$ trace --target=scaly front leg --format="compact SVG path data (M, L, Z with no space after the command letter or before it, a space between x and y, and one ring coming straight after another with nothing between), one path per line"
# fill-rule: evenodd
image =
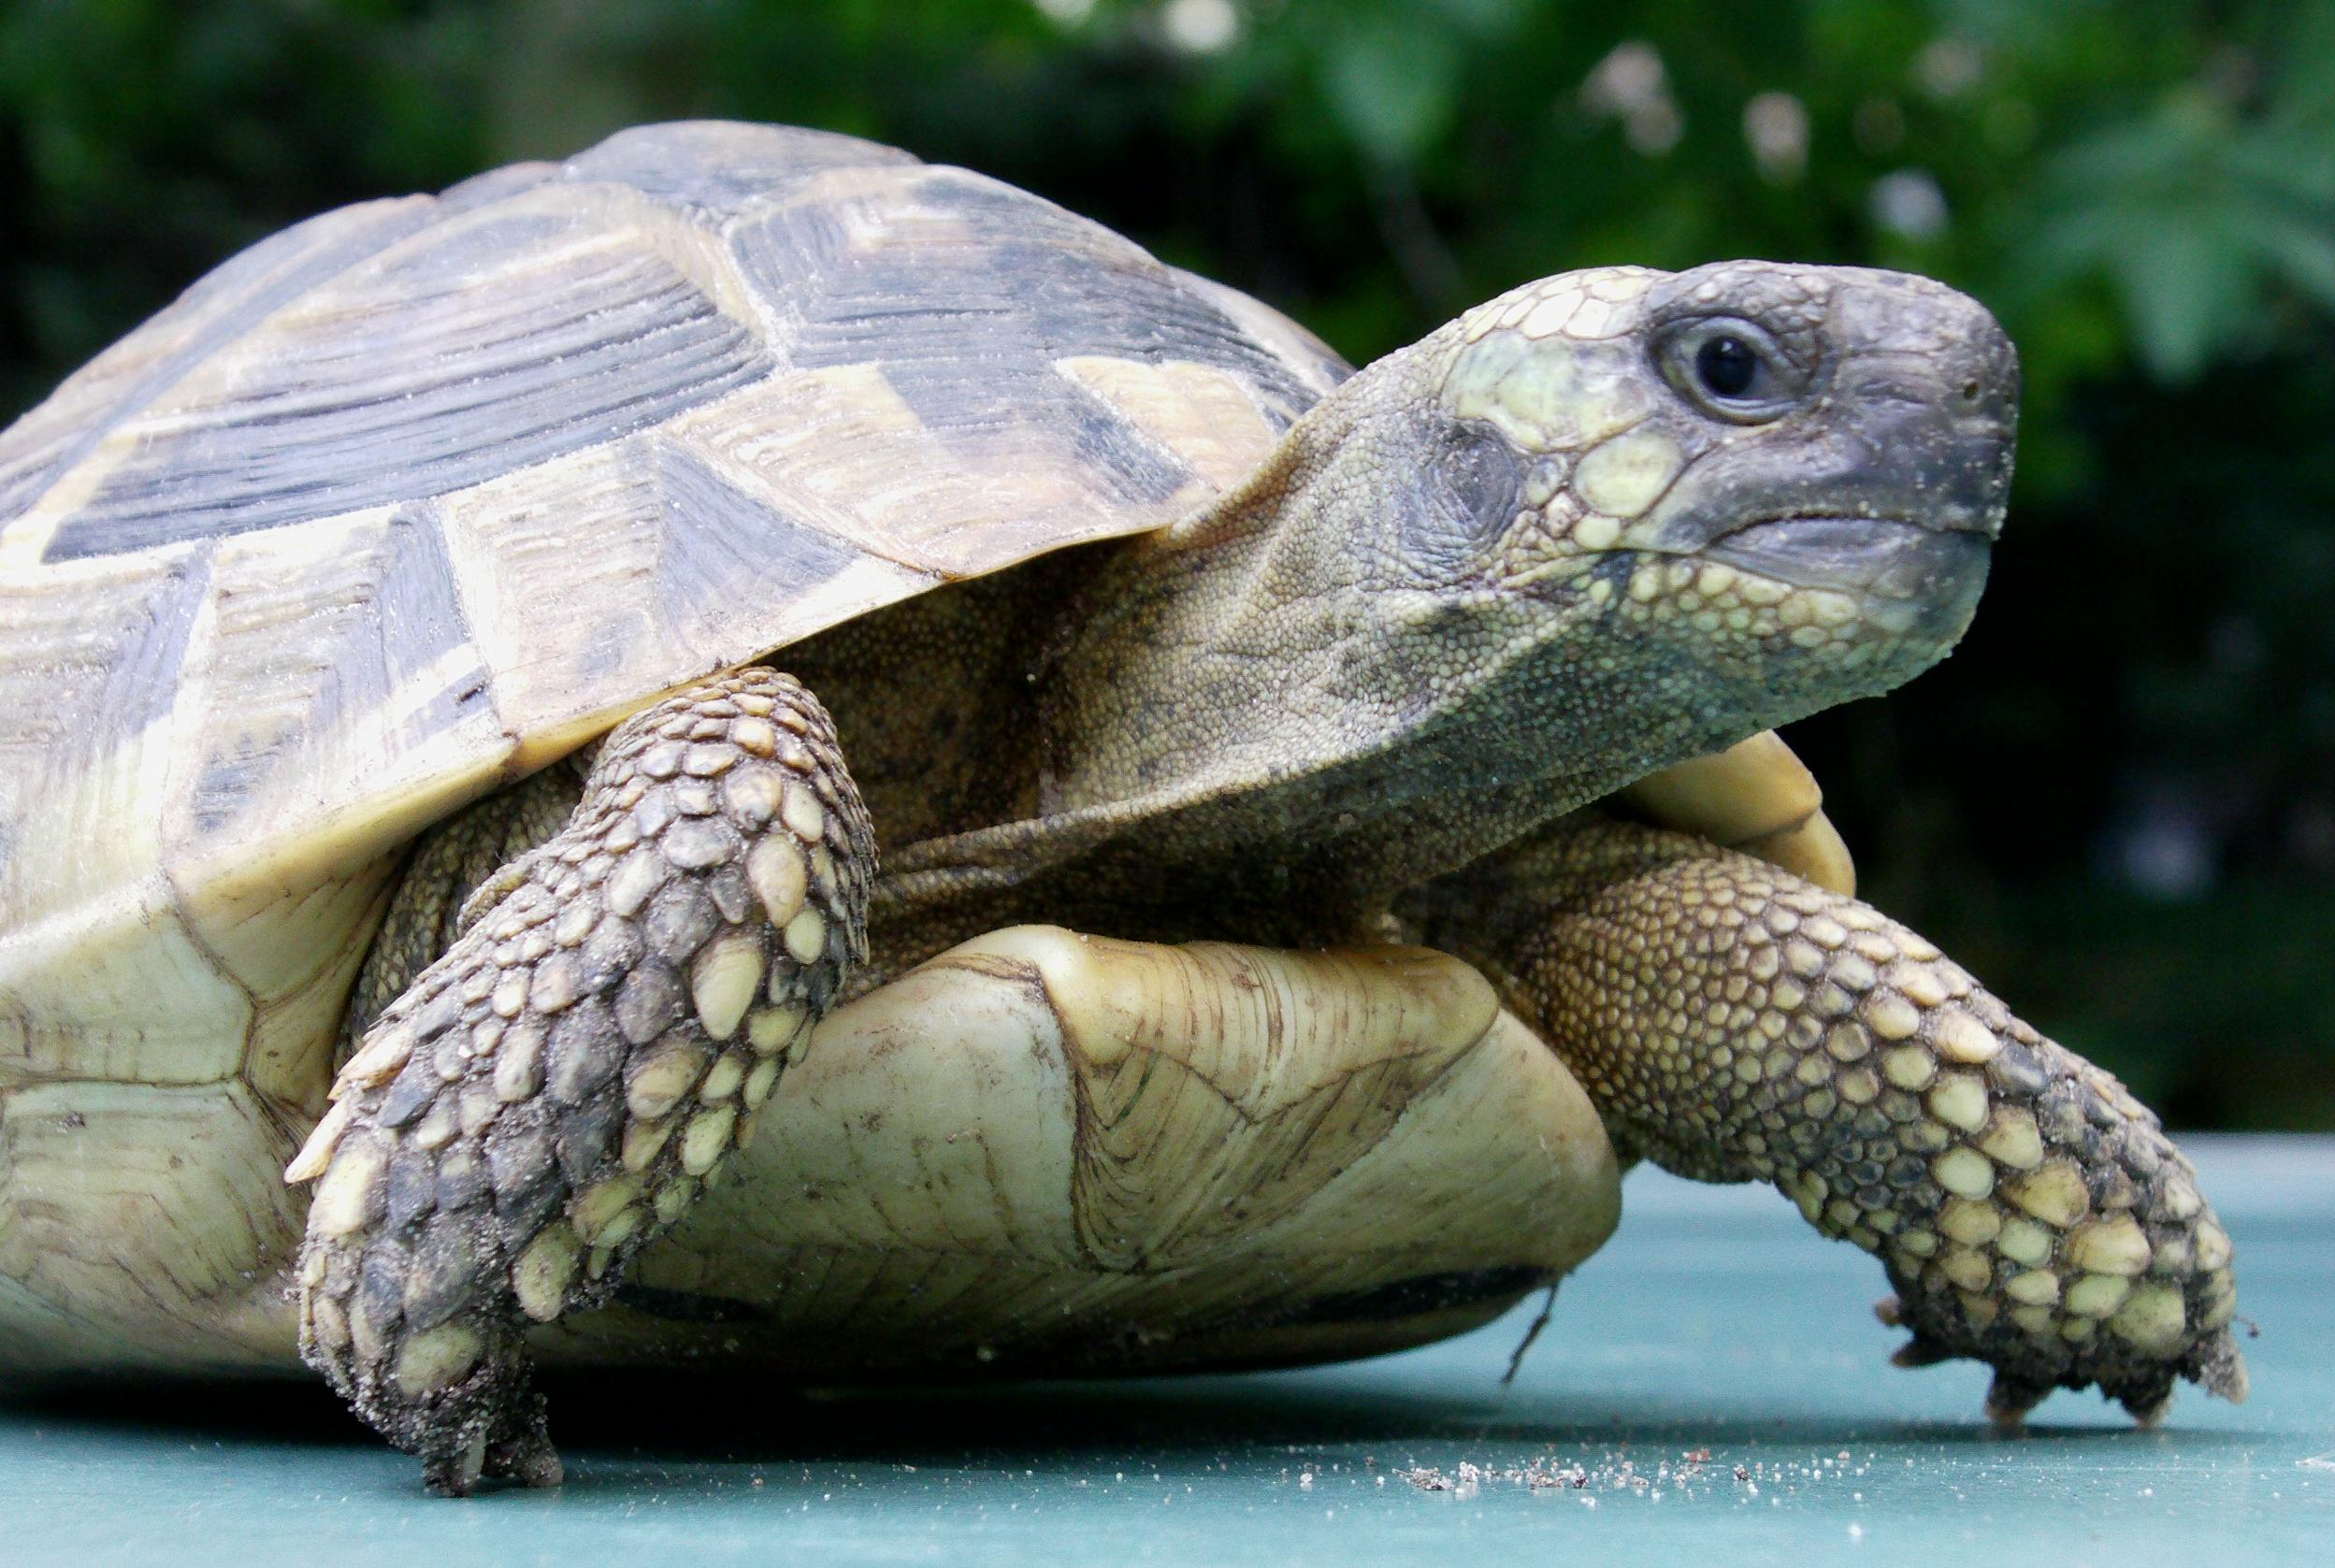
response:
M1567 1062L1602 1111L1618 1148L1697 1180L1774 1182L1819 1229L1880 1256L1898 1294L1881 1314L1912 1331L1900 1365L1969 1356L1996 1369L1989 1415L2013 1424L2054 1388L2097 1385L2147 1424L2162 1418L2177 1374L2235 1402L2246 1394L2245 1365L2227 1331L2235 1308L2229 1242L2198 1192L2194 1171L2147 1110L2107 1072L2040 1035L1924 940L1865 904L1693 836L1608 821L1577 818L1537 842L1423 892L1413 913L1427 941L1477 962Z
M486 1473L544 1485L559 1478L521 1335L527 1327L605 1301L639 1247L679 1217L742 1142L788 1054L842 990L848 966L861 955L873 842L823 711L790 677L750 669L670 698L619 726L601 751L566 830L488 883L465 933L386 1009L340 1073L331 1108L286 1175L317 1181L300 1267L301 1352L370 1424L422 1459L430 1489L460 1495Z

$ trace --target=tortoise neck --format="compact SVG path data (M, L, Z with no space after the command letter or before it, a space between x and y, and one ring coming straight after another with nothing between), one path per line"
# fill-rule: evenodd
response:
M1366 689L1336 701L1322 698L1367 621L1367 584L1357 582L1353 565L1328 559L1322 541L1363 532L1338 498L1341 455L1354 436L1351 410L1325 403L1299 423L1246 484L1173 528L1121 544L1066 612L1040 680L1041 809L1050 815L1125 806L1160 798L1208 797L1247 791L1375 744L1381 706Z
M1420 563L1418 518L1433 511L1435 538L1451 531L1450 453L1392 395L1348 398L1353 383L1301 423L1246 486L1174 530L1103 548L1037 587L1028 604L1059 603L1028 709L1030 784L1002 819L887 848L880 926L930 946L1022 919L1150 941L1206 937L1301 943L1362 939L1400 891L1469 863L1655 769L1727 744L1760 726L1742 712L1674 699L1692 683L1674 649L1615 621L1602 601L1565 583L1512 586Z
M1658 766L1708 747L1691 715L1668 712L1622 727L1610 716L1647 709L1639 673L1626 659L1580 657L1578 650L1612 637L1595 603L1564 586L1521 591L1450 576L1402 555L1403 537L1449 477L1449 450L1407 412L1405 381L1380 363L1302 421L1247 486L1173 530L1120 545L1073 606L1041 678L1039 810L1051 824L1141 825L1144 848L1215 876L1338 884L1376 896L1463 864Z

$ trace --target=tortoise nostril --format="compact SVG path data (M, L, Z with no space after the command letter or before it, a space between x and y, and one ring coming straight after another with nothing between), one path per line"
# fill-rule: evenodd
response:
M1965 381L1961 389L1961 396L1966 402L1976 402L1981 395L1981 386L1979 381L1975 379Z

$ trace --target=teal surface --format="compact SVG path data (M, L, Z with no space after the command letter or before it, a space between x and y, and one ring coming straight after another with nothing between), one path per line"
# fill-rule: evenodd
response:
M1967 1366L1902 1373L1883 1364L1895 1338L1865 1308L1882 1282L1869 1259L1815 1237L1775 1194L1632 1176L1622 1235L1570 1283L1512 1388L1498 1379L1531 1315L1426 1350L1334 1369L1235 1377L806 1401L732 1381L558 1385L554 1414L571 1477L564 1489L444 1503L419 1496L412 1461L371 1446L319 1390L291 1385L51 1391L0 1404L0 1563L397 1564L1046 1563L1365 1564L1382 1562L2011 1564L2046 1568L2335 1563L2335 1140L2199 1141L2197 1163L2240 1248L2241 1308L2253 1321L2254 1401L2238 1410L2185 1393L2167 1431L2139 1433L2096 1398L2056 1395L2024 1438L1991 1437L1978 1418L1983 1374Z

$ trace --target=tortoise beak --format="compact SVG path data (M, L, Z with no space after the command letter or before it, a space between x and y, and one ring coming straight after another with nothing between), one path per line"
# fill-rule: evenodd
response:
M1940 525L1895 519L1818 517L1775 519L1754 524L1720 538L1703 550L1702 556L1799 587L1844 592L1860 601L1867 618L1893 632L1918 632L1924 640L1956 640L1973 615L1987 575L1994 535L1982 526Z

